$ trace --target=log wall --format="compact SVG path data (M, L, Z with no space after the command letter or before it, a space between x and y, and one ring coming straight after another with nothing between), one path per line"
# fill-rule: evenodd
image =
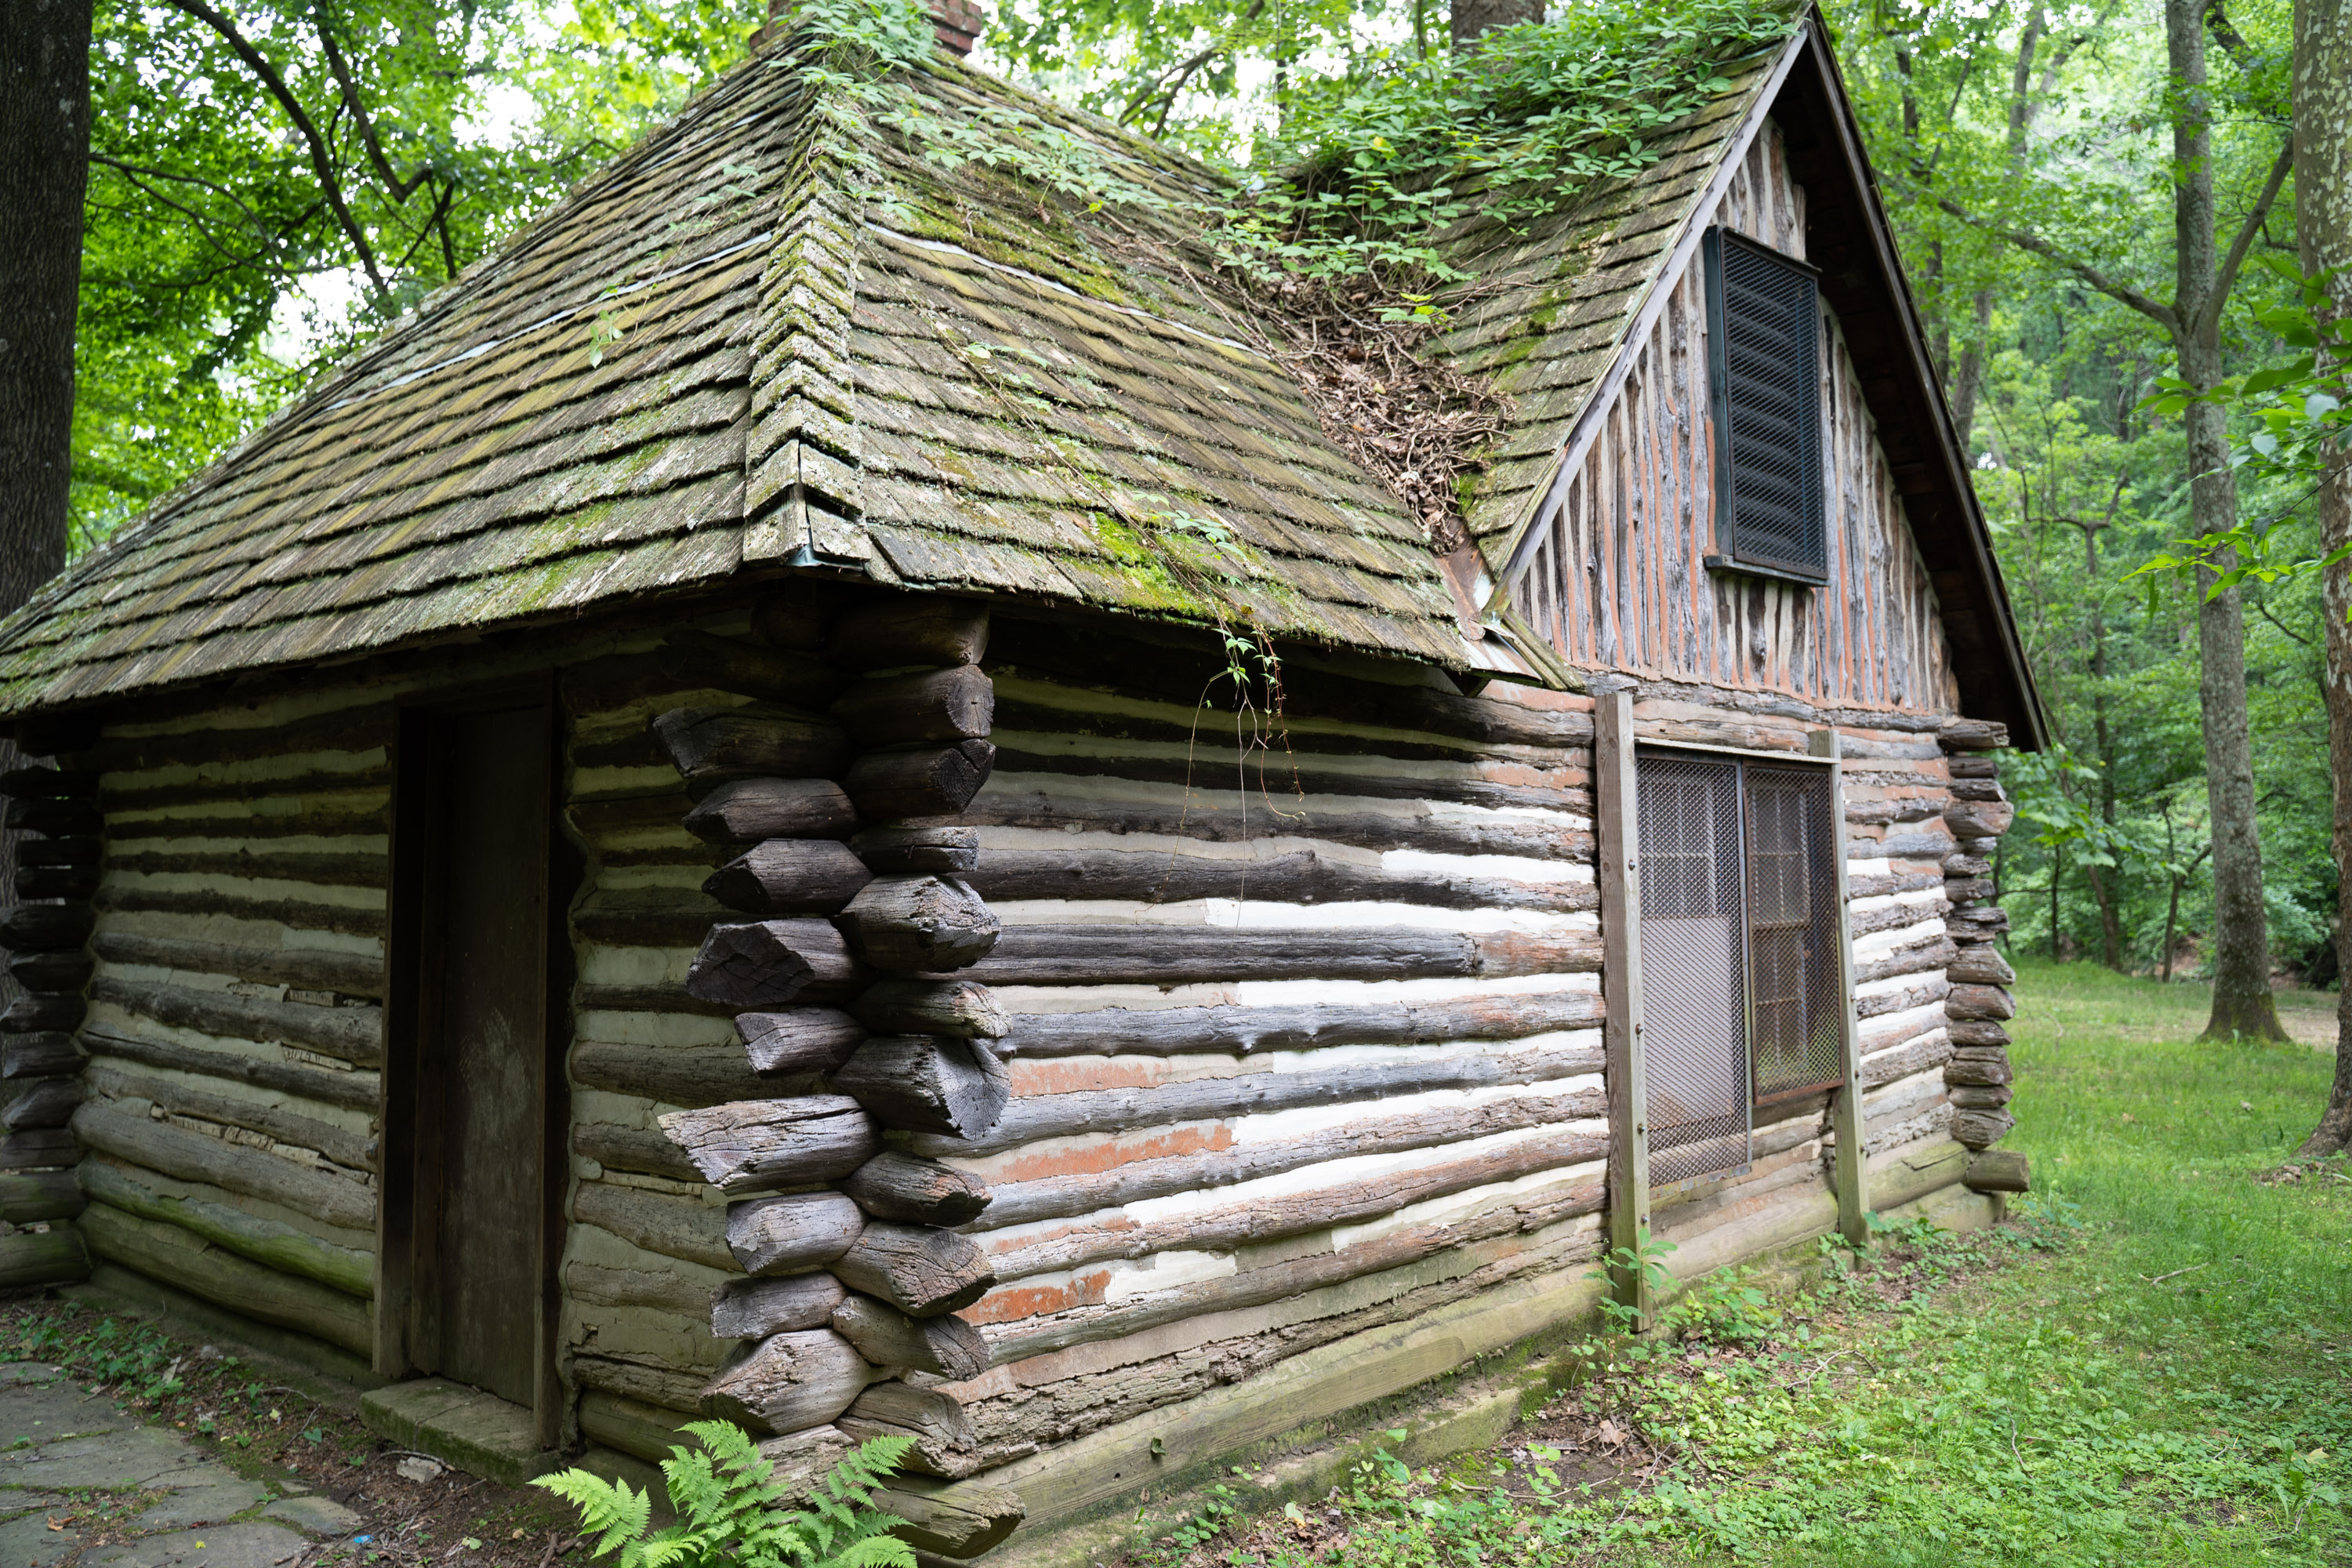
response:
M1717 688L1784 693L1825 706L1916 713L1956 712L1957 687L1933 590L1844 342L1829 318L1822 393L1829 534L1828 589L1708 569L1703 558L1717 553L1704 265L1695 258L1680 278L1580 465L1534 525L1538 542L1507 586L1508 601L1526 625L1573 666ZM1766 125L1711 219L1787 254L1804 258L1804 192L1790 180L1777 128Z
M1589 700L1505 688L1467 698L1438 674L1295 656L1280 714L1235 714L1197 647L1000 614L968 675L835 668L810 689L758 639L790 645L799 600L680 633L551 647L567 735L564 831L585 866L570 913L575 976L561 1371L587 1442L659 1458L679 1424L719 1407L770 1423L775 1454L813 1468L861 1430L923 1430L928 1467L986 1504L971 1533L934 1537L973 1551L1016 1518L971 1486L1324 1347L1505 1288L1580 1278L1602 1245L1606 1138ZM70 1128L17 1131L20 1170L78 1170L82 1233L96 1256L363 1359L370 1353L394 680L110 727L67 763L94 772L104 854L96 884ZM2006 1130L2005 993L1978 868L2006 820L1983 730L1917 718L1842 728L1868 1152L1916 1163ZM1780 1108L1745 1174L1660 1197L1658 1228L1698 1257L1741 1256L1748 1230L1828 1188L1829 1113L1817 1102ZM1635 707L1640 738L1801 752L1819 711L1759 717L1654 691ZM870 759L927 756L938 724L985 730L983 781L948 816L911 816ZM814 966L774 1005L729 1001L725 987L770 972L711 967L720 939L765 921ZM913 888L927 867L970 901L925 912L867 893ZM940 1317L908 1292L936 1275L969 1303ZM14 1029L12 1061L56 1035ZM865 813L824 805L839 778Z

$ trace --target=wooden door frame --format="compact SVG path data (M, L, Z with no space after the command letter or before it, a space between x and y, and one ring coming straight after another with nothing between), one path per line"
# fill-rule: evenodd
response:
M417 1332L423 1292L431 1287L429 1243L417 1219L438 1173L424 1161L428 1140L419 1133L418 1087L438 1042L428 1035L428 1021L438 1016L437 936L428 931L430 846L438 839L443 808L432 730L450 717L536 705L548 714L544 928L541 942L545 1052L540 1154L542 1173L532 1411L539 1447L558 1448L565 1428L566 1397L557 1371L561 1300L558 1269L565 1239L570 1112L566 1068L575 963L569 937L569 905L582 871L579 856L562 828L565 791L566 721L554 671L540 675L406 694L397 700L393 747L383 1062L379 1112L379 1183L373 1368L381 1376L402 1380L421 1375Z

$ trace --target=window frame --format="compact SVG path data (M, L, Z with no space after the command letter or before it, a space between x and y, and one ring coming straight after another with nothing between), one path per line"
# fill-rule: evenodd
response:
M1632 746L1637 814L1642 761L1686 757L1732 763L1738 862L1741 1070L1747 1089L1742 1100L1748 1146L1747 1157L1725 1167L1649 1185L1653 1194L1672 1193L1738 1177L1751 1171L1757 1111L1845 1088L1850 1075L1853 978L1846 952L1851 918L1840 871L1843 854L1842 769L1838 756L1682 742L1656 742L1636 739ZM1831 1005L1839 1033L1837 1077L1760 1093L1757 1076L1754 922L1750 879L1753 856L1748 776L1750 765L1793 773L1819 771L1826 786L1828 820L1833 858L1828 889L1830 900L1816 932L1835 972L1837 994ZM1646 863L1654 848L1643 840L1638 858ZM1650 1121L1654 1127L1656 1105L1652 1103ZM1644 942L1643 967L1651 960Z
M1831 403L1821 386L1826 360L1827 320L1821 301L1820 269L1802 259L1771 248L1723 226L1715 224L1704 231L1701 245L1713 441L1714 534L1717 552L1705 555L1704 565L1711 571L1729 572L1817 588L1828 584L1829 485L1825 425ZM1743 548L1737 520L1738 501L1728 354L1724 253L1727 244L1801 275L1806 280L1811 301L1811 375L1805 378L1816 447L1803 504L1819 547L1821 564L1817 567Z

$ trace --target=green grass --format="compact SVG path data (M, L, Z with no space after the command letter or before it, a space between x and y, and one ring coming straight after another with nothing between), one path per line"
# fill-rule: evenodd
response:
M2205 993L2116 977L2084 965L2030 964L2018 983L2016 1147L2032 1155L2036 1188L2024 1222L1971 1238L1893 1236L1874 1262L1838 1272L1794 1302L1756 1304L1720 1286L1707 1299L1722 1334L1620 1358L1614 1371L1562 1395L1508 1447L1399 1479L1397 1466L1364 1468L1348 1495L1317 1510L1192 1531L1152 1554L1169 1562L1435 1568L1435 1564L1609 1563L1921 1565L2352 1564L2352 1181L2263 1185L2253 1176L2283 1160L2318 1115L2333 1062L2308 1046L2198 1045ZM1619 1449L1595 1447L1602 1420L1634 1440Z

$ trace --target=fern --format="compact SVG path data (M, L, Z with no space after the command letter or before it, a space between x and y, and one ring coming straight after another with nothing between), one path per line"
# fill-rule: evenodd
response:
M593 1554L600 1557L619 1550L618 1568L914 1568L916 1559L907 1543L887 1532L904 1521L873 1507L873 1493L902 1460L912 1441L899 1436L871 1439L843 1457L809 1491L808 1507L793 1507L793 1488L774 1479L774 1466L742 1430L728 1422L697 1422L683 1428L701 1447L675 1447L661 1467L677 1521L657 1531L651 1530L651 1494L572 1468L532 1482L570 1502L581 1514L583 1531L600 1532Z

